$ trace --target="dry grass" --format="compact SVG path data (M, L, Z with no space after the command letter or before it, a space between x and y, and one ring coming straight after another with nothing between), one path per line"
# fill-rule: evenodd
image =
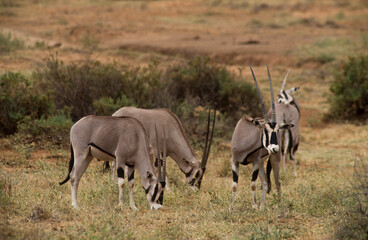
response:
M303 140L298 155L298 178L293 178L290 163L286 172L282 173L282 202L277 202L275 189L267 197L267 209L263 211L251 209L251 194L249 185L251 176L250 167L241 167L238 195L232 213L227 211L230 200L231 187L231 178L228 173L224 178L219 172L223 174L224 162L229 161L229 151L221 147L214 148L207 172L200 192L194 193L184 184L184 177L171 160L168 167L171 190L165 193L164 209L157 211L150 211L143 191L140 186L139 174L137 174L135 197L139 212L129 210L127 188L124 195L125 207L117 208L118 190L116 182L111 181L109 174L102 174L101 162L93 161L81 181L79 192L80 210L72 209L69 183L63 186L58 186L58 181L64 178L67 171L67 159L49 158L50 153L46 151L33 153L30 159L26 160L20 153L4 151L3 160L13 158L19 161L19 165L13 165L6 161L1 161L0 169L8 174L12 183L11 210L6 213L9 235L19 239L28 236L32 238L92 238L163 239L239 239L243 238L268 239L292 238L303 239L320 239L333 238L335 214L344 208L349 184L346 177L351 174L354 161L354 148L360 149L363 145L359 140L368 139L368 128L349 125L340 125L322 129L317 136L315 130L305 127L302 131ZM67 156L68 152L63 150L61 154Z

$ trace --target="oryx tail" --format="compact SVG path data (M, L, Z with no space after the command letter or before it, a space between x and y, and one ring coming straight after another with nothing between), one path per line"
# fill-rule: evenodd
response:
M70 177L70 174L73 168L74 164L74 154L73 147L71 144L71 157L69 163L68 171L68 175L67 175L66 179L61 182L59 182L59 185L62 185L69 181Z

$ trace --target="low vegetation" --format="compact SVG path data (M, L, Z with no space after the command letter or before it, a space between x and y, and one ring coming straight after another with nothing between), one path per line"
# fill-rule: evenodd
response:
M346 62L341 65L336 71L335 79L330 88L332 95L330 98L330 108L329 112L330 116L340 119L355 119L366 120L368 113L368 55L363 56L352 57Z

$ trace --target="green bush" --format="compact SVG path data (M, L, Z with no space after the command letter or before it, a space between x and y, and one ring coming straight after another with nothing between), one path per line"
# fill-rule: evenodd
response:
M49 117L48 118L42 117L39 119L33 119L26 117L18 126L18 130L17 134L12 138L17 142L23 144L28 144L57 145L65 147L69 145L69 133L73 123L69 117L59 113Z
M336 226L335 237L337 239L368 239L368 160L360 155L355 162L354 169L355 171L353 175L350 180L351 186L348 193L347 192L346 206L345 210L338 215L337 221L335 225Z
M84 116L95 113L93 102L107 96L112 98L114 101L121 96L121 92L128 88L128 84L122 72L117 69L116 63L110 64L102 64L98 62L85 61L82 65L73 64L67 65L58 59L57 53L47 58L45 68L37 72L36 77L37 78L41 79L41 87L43 92L51 94L53 96L55 107L60 110L67 109L70 111L70 116L74 122Z
M252 84L243 81L228 71L225 67L212 64L209 58L198 57L191 60L186 64L178 64L165 69L160 68L159 63L155 61L145 67L118 66L115 62L111 64L104 64L87 60L80 64L65 64L59 60L57 54L52 54L46 61L45 67L36 73L35 77L41 79L41 87L43 92L51 95L57 110L70 113L71 119L75 121L86 115L92 114L105 115L110 115L120 108L126 106L135 106L143 108L157 108L161 107L170 109L177 114L191 135L201 137L206 128L207 113L205 109L202 110L204 114L197 114L198 107L216 106L221 116L220 126L222 136L233 129L236 122L244 114L259 115L259 104L255 89Z
M23 49L24 47L24 43L23 41L13 37L13 39L10 33L6 35L1 32L0 33L0 53L6 53L19 49Z
M335 79L330 88L333 95L330 99L330 107L329 114L333 117L340 119L366 119L368 112L368 55L363 56L349 58L348 62L344 63L335 75Z
M259 112L259 107L258 98L254 87L252 84L236 79L236 76L228 71L224 66L220 66L210 63L210 59L207 57L198 57L189 61L188 65L177 65L168 70L170 78L172 79L169 89L170 94L172 94L174 99L181 102L186 99L198 100L196 105L209 106L216 106L217 109L228 117L238 120L244 113L244 112L251 115L257 115Z
M49 114L52 109L52 105L50 99L44 94L40 94L33 83L27 79L20 73L7 72L7 73L0 75L0 104L1 108L0 117L0 135L7 135L15 133L17 129L17 125L27 117L31 119L36 119L41 117L41 116Z

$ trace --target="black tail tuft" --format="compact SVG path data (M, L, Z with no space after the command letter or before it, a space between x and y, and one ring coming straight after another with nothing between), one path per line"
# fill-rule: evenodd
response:
M69 162L69 170L68 175L65 180L64 180L61 182L59 182L59 185L63 185L64 184L68 181L69 181L70 177L70 174L73 168L74 164L74 153L72 145L71 146L71 158Z

